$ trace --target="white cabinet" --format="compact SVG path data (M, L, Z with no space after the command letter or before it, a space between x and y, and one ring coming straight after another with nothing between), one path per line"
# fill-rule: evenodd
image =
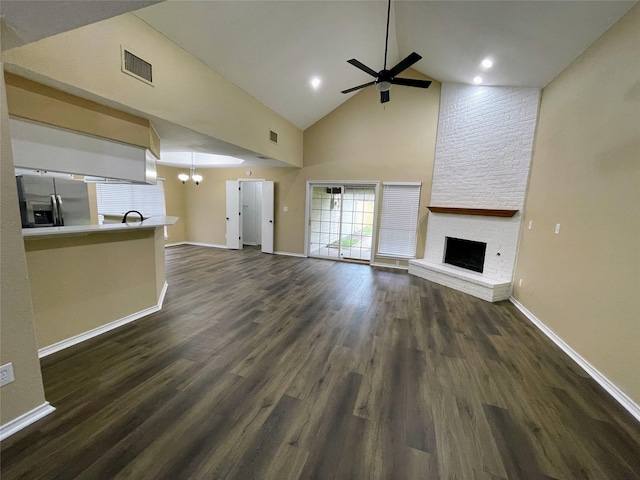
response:
M34 122L11 118L10 125L14 162L16 167L121 179L135 182L155 184L156 176L155 160L145 148L120 143Z

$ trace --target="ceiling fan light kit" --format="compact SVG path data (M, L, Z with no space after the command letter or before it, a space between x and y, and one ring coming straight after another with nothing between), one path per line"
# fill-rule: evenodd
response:
M397 75L413 65L422 58L419 54L413 52L391 69L387 71L387 58L390 16L391 0L388 1L386 33L385 42L384 68L381 71L377 72L355 59L348 60L349 63L375 78L375 80L340 92L346 94L375 84L376 88L380 93L381 103L387 103L390 99L389 91L392 85L399 85L423 88L428 88L432 81L402 78L397 78Z

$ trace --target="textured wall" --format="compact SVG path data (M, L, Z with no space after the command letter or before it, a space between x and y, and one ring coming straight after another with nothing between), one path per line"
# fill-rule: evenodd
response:
M0 104L2 108L0 122L0 138L1 142L0 161L1 172L0 205L0 281L1 285L0 306L0 364L13 362L15 381L2 387L0 391L0 424L4 424L33 409L42 405L45 401L37 350L26 261L19 212L7 112L4 80L0 77Z
M437 206L500 209L522 209L525 195L540 95L539 88L481 87L456 84L443 84L431 199L430 204ZM445 236L487 243L483 275L492 279L511 282L516 257L521 217L519 213L511 218L502 218L431 213L429 217L424 259L436 263L444 262Z
M432 205L482 208L502 208L519 209L523 207L533 143L540 93L538 88L482 87L457 84L443 84L442 91L431 201Z
M636 5L572 64L544 89L525 213L525 223L533 222L533 229L523 228L515 277L514 295L524 306L609 379L640 405L640 49L640 5ZM558 236L553 232L558 222L562 225Z

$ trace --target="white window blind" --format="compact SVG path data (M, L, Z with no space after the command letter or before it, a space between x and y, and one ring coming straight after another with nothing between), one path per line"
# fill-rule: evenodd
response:
M156 185L120 184L96 183L98 215L122 215L130 210L138 210L145 217L165 215L165 203L163 181L159 178ZM131 217L134 221L137 218Z
M415 258L418 217L421 183L383 183L382 209L379 236L378 255L405 258Z

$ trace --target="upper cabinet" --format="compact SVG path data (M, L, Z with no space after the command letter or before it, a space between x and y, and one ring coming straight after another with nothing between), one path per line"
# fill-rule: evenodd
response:
M122 179L135 182L155 184L156 178L155 160L146 148L116 142L34 122L11 118L10 125L14 162L16 167L40 170Z
M160 140L149 120L73 95L10 73L5 72L8 110L11 117L10 126L15 166L25 168L121 179L137 182L155 183L156 173L155 160L160 156Z

